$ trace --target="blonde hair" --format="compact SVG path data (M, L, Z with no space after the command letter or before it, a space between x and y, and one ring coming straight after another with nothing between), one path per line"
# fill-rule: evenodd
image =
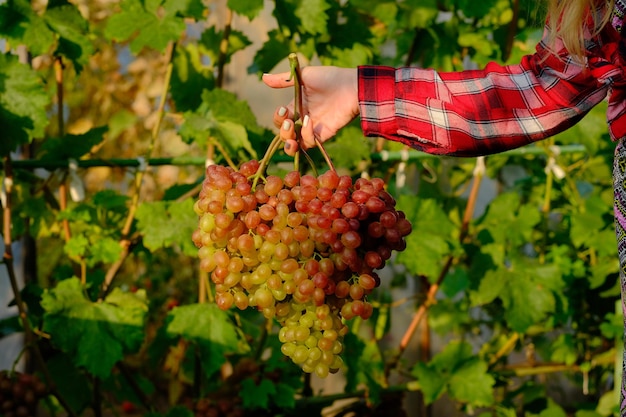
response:
M594 20L591 30L591 35L597 35L610 20L615 0L549 0L548 5L548 16L547 21L550 31L548 41L550 46L554 45L555 38L560 38L569 54L578 59L584 58L585 54L584 33L587 26L587 21L590 17Z

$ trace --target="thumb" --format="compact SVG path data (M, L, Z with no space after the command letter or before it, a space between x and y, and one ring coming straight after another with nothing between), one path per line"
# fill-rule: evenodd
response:
M290 80L291 72L283 72L285 73L271 74L263 74L262 79L264 83L270 87L275 88L281 88L290 87L294 84L293 80Z

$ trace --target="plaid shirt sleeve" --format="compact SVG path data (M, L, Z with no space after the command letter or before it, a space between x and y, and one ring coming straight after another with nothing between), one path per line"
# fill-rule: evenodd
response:
M495 153L518 147L543 139L566 129L576 123L594 106L606 98L611 83L610 68L601 69L605 60L599 60L600 72L588 64L598 60L589 60L586 67L574 61L563 52L558 56L549 52L542 41L534 54L523 58L520 64L507 66L491 63L481 70L441 73L428 69L369 66L359 67L359 98L362 129L367 136L377 136L401 142L424 152L460 156L475 156Z

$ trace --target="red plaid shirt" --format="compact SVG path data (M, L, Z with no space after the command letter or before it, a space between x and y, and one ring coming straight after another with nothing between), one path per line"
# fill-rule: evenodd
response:
M473 156L496 153L538 141L571 127L594 106L608 97L607 119L611 136L615 141L626 136L626 80L624 69L626 60L620 50L625 50L620 35L613 26L608 25L599 35L593 38L587 30L586 43L586 66L577 63L569 57L561 44L556 44L559 57L549 51L544 40L539 43L534 54L524 57L520 64L507 66L491 63L481 70L443 73L428 69L369 66L359 67L359 96L362 129L367 136L378 136L401 142L424 152L460 156Z

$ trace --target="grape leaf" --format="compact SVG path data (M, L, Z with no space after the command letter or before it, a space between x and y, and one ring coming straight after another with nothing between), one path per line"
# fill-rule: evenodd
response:
M272 397L272 402L278 407L284 409L293 409L296 404L296 398L297 392L296 388L292 385L285 383L279 382L275 384L275 393Z
M39 158L43 160L56 160L79 159L90 151L95 146L99 144L104 140L103 135L107 132L107 127L96 127L83 134L75 135L69 134L62 138L51 138L42 143L39 152Z
M89 241L86 236L80 235L74 235L67 241L64 247L64 250L67 255L74 258L83 257L85 254L89 245Z
M187 45L176 47L176 53L174 58L170 92L173 99L176 105L176 109L180 111L190 111L196 109L202 102L201 94L204 89L213 89L215 84L213 75L211 69L202 63L199 49L197 45L193 44Z
M344 352L342 356L347 366L345 391L350 392L354 392L361 384L369 390L368 395L373 402L378 402L381 389L387 385L385 380L384 371L384 362L378 346L375 340L370 340L366 341L350 331L345 337L344 342Z
M191 236L196 228L198 220L197 216L193 210L193 199L187 199L181 202L173 201L166 202L162 201L140 203L136 213L138 231L142 232L144 245L153 252L161 248L176 247L180 248L186 254L190 256L195 256L198 252L191 240Z
M338 132L337 136L334 140L324 144L325 149L331 157L334 164L339 167L343 167L351 170L357 168L359 164L371 162L370 157L370 148L369 143L364 137L361 129L355 126L346 126Z
M95 49L88 34L88 22L82 16L76 6L63 0L49 4L48 8L44 14L43 19L54 32L58 34L59 38L56 53L65 57L73 62L75 67L78 72L87 64Z
M346 67L353 67L372 61L373 55L369 47L360 43L356 43L348 48L344 48L331 45L328 46L324 57L320 61L325 65L332 65Z
M269 38L256 53L254 57L253 62L248 68L247 72L251 74L259 74L272 71L278 64L280 62L292 52L292 41L279 31L275 29L268 33Z
M545 267L541 266L524 268L521 263L516 263L513 267L487 271L481 281L478 289L470 294L473 306L488 304L499 297L505 310L504 316L506 321L513 330L523 333L532 325L540 322L549 314L555 312L556 306L555 292L562 291L564 284L559 270L552 266Z
M326 12L330 7L326 0L305 0L307 1L302 1L295 11L295 15L299 18L301 23L300 28L302 32L314 35L327 35L328 33L327 27L328 15Z
M398 198L397 208L404 212L413 225L413 232L406 238L407 249L397 255L397 261L403 263L414 275L423 275L434 281L440 273L444 256L453 253L459 245L453 235L456 229L454 225L441 208L437 204L436 200L430 199L420 199L415 196L403 195Z
M101 303L93 303L85 297L80 281L76 278L70 278L62 281L55 287L44 292L41 304L45 311L43 328L51 337L51 342L67 353L73 356L77 366L81 366L94 375L103 378L107 377L115 363L122 359L125 353L135 353L143 341L144 331L143 326L147 307L143 290L133 294L126 294L117 288Z
M158 9L161 1L153 1L143 3L139 0L124 0L121 4L122 9L120 13L114 15L109 18L105 30L105 36L110 39L121 42L128 40L132 37L130 48L131 52L138 53L144 48L151 48L163 52L169 42L178 40L186 27L183 18L176 15L179 8L170 6L169 13L159 14Z
M178 336L196 343L200 349L204 373L209 377L225 362L225 354L244 353L249 350L248 346L239 336L238 330L231 320L227 312L221 310L214 304L194 304L174 308L169 314L170 320L166 327L167 334L171 336Z
M220 55L220 46L224 36L223 31L217 31L216 27L213 26L204 31L201 36L200 43L203 47L203 51L211 60L214 66L216 66ZM231 30L227 39L228 41L228 48L225 59L225 63L229 63L233 54L244 49L253 43L241 31Z
M462 11L464 16L471 18L479 18L486 15L490 10L491 8L495 6L498 0L490 0L477 2L472 0L461 0L458 2L458 6Z
M402 3L403 16L407 20L405 24L407 27L420 28L426 28L430 26L438 15L439 13L438 0L410 0Z
M90 246L90 252L91 256L86 264L89 266L93 266L101 262L104 263L112 263L116 261L120 258L122 250L118 240L111 237L101 236L101 237L94 239Z
M495 383L495 379L487 373L487 363L472 354L472 347L466 342L455 341L450 343L427 364L420 362L415 365L412 372L418 379L426 404L433 402L446 392L454 399L460 402L467 403L477 406L485 406L493 404L493 387Z
M50 100L44 89L40 78L29 66L19 63L16 56L0 54L0 67L2 71L0 78L0 124L3 128L0 134L0 157L14 150L20 144L30 143L34 138L42 136L49 120L46 110Z
M242 100L238 100L235 94L222 89L215 89L213 90L207 90L203 91L202 98L203 104L200 111L212 112L216 120L221 121L230 121L242 125L248 130L258 132L263 131L258 124L255 116L247 102Z
M71 356L58 351L54 356L46 360L46 365L49 371L58 391L69 404L73 411L80 414L82 410L89 406L92 395L89 380L85 373L76 368Z
M450 396L458 401L470 403L479 406L491 405L494 401L493 388L495 380L487 371L488 367L486 362L475 357L466 361L459 367L455 368L448 382L448 392Z
M228 0L227 4L228 8L241 15L245 16L250 20L254 19L263 8L263 0Z
M194 141L200 144L206 143L208 137L219 140L231 156L238 154L243 158L256 158L256 153L248 137L248 132L259 134L265 131L256 122L256 117L246 102L238 100L234 94L221 89L205 90L202 95L202 105L194 112L185 112L185 121L181 127L179 132L183 140L189 143Z
M54 34L46 24L43 19L34 12L29 1L23 0L8 0L0 6L0 38L4 38L11 43L17 45L22 44L26 45L31 55L38 56L49 52L55 42L55 38Z
M267 379L261 379L257 385L254 379L248 377L241 382L241 397L243 401L243 407L247 409L253 409L258 408L263 409L267 409L270 402L270 398L276 395L276 385Z
M175 16L193 18L196 20L202 20L205 16L207 9L201 0L165 0L163 4L163 8L168 15Z
M541 216L538 209L531 204L520 205L520 196L515 192L506 192L496 197L489 205L486 212L478 222L477 229L479 232L487 232L492 240L498 243L509 243L515 245L522 245L531 240L531 235L535 226L541 221ZM507 227L502 227L502 225L507 225Z

